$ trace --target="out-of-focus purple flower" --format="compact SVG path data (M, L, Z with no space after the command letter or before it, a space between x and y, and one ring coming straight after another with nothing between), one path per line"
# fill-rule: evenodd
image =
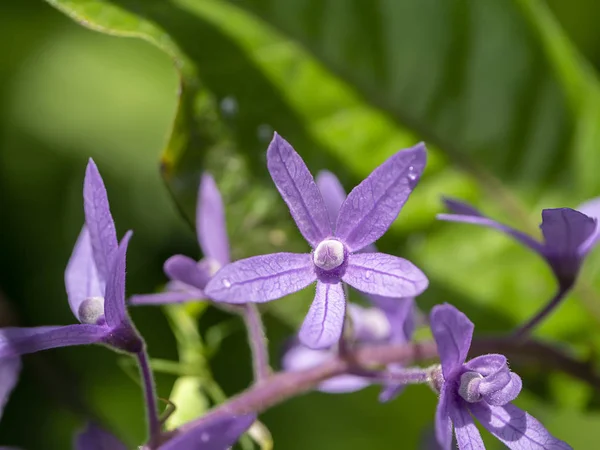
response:
M431 370L431 385L440 395L437 407L435 422L437 440L444 450L451 448L453 426L459 449L477 450L485 448L482 440L473 420L472 415L492 434L509 448L516 450L561 450L572 449L569 445L555 438L534 418L511 403L521 391L522 383L519 376L510 371L505 357L497 354L491 354L480 356L465 362L470 348L474 325L466 316L451 305L446 304L433 307L430 317L431 330L438 348L441 364Z
M542 222L540 226L543 237L542 242L518 230L490 219L473 207L463 202L451 199L444 199L445 204L452 214L440 214L436 217L441 220L474 224L494 228L509 235L525 246L529 247L545 259L555 275L562 290L567 290L571 288L575 281L585 257L597 242L600 237L600 229L598 225L598 218L600 214L600 200L596 199L582 205L576 210L568 208L546 209L542 210Z
M87 167L84 185L85 224L77 241L65 272L65 283L69 303L73 313L80 323L72 325L25 328L10 327L0 329L0 358L4 359L52 348L99 343L105 344L118 350L130 353L139 353L143 347L143 343L129 317L125 305L125 265L127 246L132 233L128 231L119 245L117 240L115 227L110 211L105 186L94 162L90 159Z
M399 304L398 313L394 318L394 322L378 308L366 308L353 304L348 305L352 328L349 345L396 343L405 343L411 340L412 334L412 329L407 329L409 334L399 333L395 330L405 330L405 323L410 321L414 311L414 300L410 298L396 299ZM305 370L316 366L336 357L336 348L324 349L312 349L295 340L287 349L282 359L283 370L291 372ZM332 378L321 383L317 389L323 392L334 393L345 393L357 391L372 384L372 380L362 376L348 374ZM395 383L385 386L380 396L380 401L387 401L399 394L404 386ZM392 372L402 369L400 365L395 364L388 366L388 370Z
M418 268L405 259L380 253L358 253L381 237L396 218L421 175L426 163L426 151L423 144L395 154L375 170L349 194L341 207L334 227L324 200L311 174L302 159L284 139L276 133L267 151L268 169L280 193L287 204L300 231L312 248L312 252L307 254L279 253L252 257L232 263L222 268L209 282L205 289L207 296L216 301L230 303L265 302L277 299L302 289L317 281L316 295L299 333L300 340L309 347L318 349L330 347L339 340L343 327L346 305L342 281L367 294L383 296L412 297L424 292L429 281Z
M14 387L16 386L21 368L21 362L19 357L14 357L10 358L0 359L0 419L2 418L3 410Z
M196 261L186 255L174 255L165 261L163 269L170 281L165 292L153 294L135 295L130 298L130 304L153 304L176 303L205 299L206 297L203 291L210 278L223 266L230 262L229 244L227 234L224 210L221 195L212 176L206 173L202 175L198 192L196 214L196 229L198 241L203 254L203 259Z
M126 445L121 442L118 438L91 422L89 422L83 430L75 435L73 445L74 450L127 450Z
M252 414L238 416L223 416L212 419L201 425L189 429L177 435L161 446L158 450L228 450L252 424L256 420L256 415Z

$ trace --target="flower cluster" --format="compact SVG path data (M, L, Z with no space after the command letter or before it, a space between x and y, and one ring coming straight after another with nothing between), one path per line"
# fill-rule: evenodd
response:
M426 150L423 144L393 154L347 195L336 176L329 172L320 172L315 180L299 154L276 133L267 151L267 167L302 236L310 246L310 252L265 254L231 262L222 199L212 176L202 175L198 194L196 228L203 259L198 261L183 255L173 255L163 266L169 280L163 292L131 296L130 304L165 304L207 300L241 314L246 321L255 367L255 386L197 420L166 432L158 415L153 379L145 344L127 313L125 297L125 259L131 231L119 243L103 181L94 162L89 160L84 183L85 222L65 271L66 296L78 324L62 326L0 329L0 409L18 380L21 355L57 347L99 343L136 358L144 386L149 434L144 450L226 450L251 426L262 407L284 399L293 384L310 387L329 393L352 392L374 384L383 385L379 401L391 401L409 384L427 383L439 397L434 423L438 446L450 450L454 432L460 450L485 449L472 417L510 449L567 449L572 448L551 435L536 419L512 404L522 389L522 379L510 370L505 356L498 354L476 355L468 360L474 325L463 313L447 303L433 307L428 322L415 305L416 297L426 290L429 280L419 268L405 258L378 252L374 244L394 222L421 177L426 166ZM542 211L543 243L488 218L470 206L454 200L445 201L452 214L439 215L439 219L478 224L502 230L540 254L548 262L559 283L559 295L521 331L521 337L541 320L574 284L584 257L600 237L597 221L598 204L588 204L581 212L566 208ZM308 287L316 282L315 297L297 334L288 344L282 358L283 371L272 376L261 321L253 303L269 302ZM413 347L413 332L417 322L429 324L441 363L428 367L411 366L402 360L387 357L367 364L359 357L368 351L383 354ZM73 441L78 450L124 449L122 442L92 422ZM369 307L348 303L347 285L361 292Z

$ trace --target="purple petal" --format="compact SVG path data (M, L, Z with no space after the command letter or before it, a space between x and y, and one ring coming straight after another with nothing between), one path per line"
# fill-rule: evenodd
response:
M77 434L74 440L74 450L126 450L127 448L118 438L90 422L87 424L86 428Z
M391 329L390 343L405 343L411 340L415 327L415 302L413 297L395 298L371 295L367 297L372 303L383 311L389 321Z
M326 206L331 226L334 227L341 207L346 198L346 192L336 176L332 173L326 170L318 172L316 179L316 183L320 191Z
M542 223L540 226L546 245L546 254L550 261L556 263L564 263L569 261L564 261L575 257L575 261L570 261L573 265L578 265L576 257L581 256L580 247L595 233L597 225L596 220L580 212L569 208L558 208L556 209L544 209L542 212ZM573 267L572 270L577 271L578 267Z
M232 303L261 302L271 301L300 290L304 288L316 280L311 254L277 253L243 259L226 265L211 278L204 291L206 296L214 301Z
M421 270L405 259L381 253L359 253L349 255L347 268L342 280L358 290L370 294L392 297L412 297L421 293L428 287L428 280Z
M233 445L246 430L252 425L256 418L255 414L249 414L242 416L227 416L214 418L208 422L190 429L175 436L166 443L158 448L158 450L226 450Z
M470 410L480 423L492 434L509 448L515 450L567 450L572 449L572 447L556 438L549 433L540 422L524 411L509 403L503 406L490 406L483 402L479 402L469 405Z
M600 197L590 200L578 206L576 210L596 220L596 229L594 233L582 247L581 251L585 253L589 252L593 246L597 244L597 243L600 238L600 226L597 225L600 220Z
M299 338L302 343L308 347L315 349L327 348L335 344L339 341L343 327L345 315L346 302L342 283L325 283L317 282L316 294L299 332Z
M94 257L100 278L103 280L107 279L109 270L113 256L117 249L118 245L114 222L110 210L106 190L102 178L94 161L90 158L86 169L86 173L84 183L84 199L85 221L86 225L89 230Z
M148 305L152 304L156 305L160 304L179 303L202 300L202 299L206 298L202 291L189 289L190 290L172 291L167 291L154 294L135 295L129 298L129 303L133 305Z
M294 372L306 370L319 365L335 357L335 355L332 351L311 349L300 344L291 347L284 355L282 361L282 366L285 371ZM370 383L364 378L351 375L345 375L334 377L319 384L318 389L320 391L330 393L345 393L354 392L367 387Z
M378 167L364 180L352 190L341 207L336 226L336 236L344 240L351 252L359 250L379 239L387 230L396 218L414 188L424 169L426 162L426 150L424 144L421 143L413 147L396 153Z
M442 450L450 450L452 442L452 423L450 417L450 397L452 394L447 386L443 384L440 394L435 414L435 432L436 438Z
M111 327L115 327L123 323L126 317L125 293L126 254L129 241L132 235L132 231L128 231L123 238L119 246L112 262L110 271L107 280L104 308L106 323Z
M4 358L0 359L0 419L2 416L4 408L12 391L16 385L18 381L21 368L21 362L19 357L13 357L9 358ZM2 338L0 333L0 347Z
M508 366L506 358L502 355L494 354L490 354L480 356L470 360L465 365L466 369L480 373L484 378L478 383L478 390L487 402L493 405L503 405L515 399L521 391L522 383L519 376L511 372Z
M439 220L466 223L493 228L509 235L522 244L530 248L539 254L544 255L543 251L544 245L530 236L520 231L508 226L495 221L481 214L478 210L467 204L453 199L444 199L445 205L455 214L439 214L435 217Z
M450 407L450 417L454 424L455 434L458 446L459 449L468 450L486 450L480 434L468 410L458 405Z
M348 303L348 309L349 315L352 321L352 333L355 341L363 343L369 343L388 342L391 334L391 324L383 311L378 308L365 308L356 304Z
M386 403L398 397L405 389L406 385L400 384L391 384L382 388L382 390L378 397L379 402Z
M75 317L79 319L79 308L81 304L85 299L93 297L104 297L104 283L100 280L94 259L90 237L88 229L84 226L78 238L68 263L65 272L65 284L70 307Z
M267 161L268 169L274 182L282 197L288 206L299 230L307 241L315 248L322 240L332 235L332 229L328 216L326 207L320 192L312 176L301 157L295 151L289 143L276 133L267 150Z
M205 260L198 262L184 255L174 255L165 261L163 268L164 271L171 280L176 280L201 290L205 287L211 276L209 267L210 265L209 261Z
M70 346L91 344L100 342L110 331L107 327L95 325L79 324L72 325L43 327L23 328L12 327L0 329L0 358L14 357L19 355L31 353L53 348Z
M434 306L430 314L430 324L432 333L435 339L442 366L443 375L446 380L450 379L455 372L461 368L465 361L469 350L473 333L474 327L473 323L461 312L453 306L448 304L443 304Z
M226 226L224 209L221 195L213 178L210 174L204 173L202 176L198 195L196 215L196 224L197 234L200 246L204 255L215 260L222 266L230 262L229 245Z

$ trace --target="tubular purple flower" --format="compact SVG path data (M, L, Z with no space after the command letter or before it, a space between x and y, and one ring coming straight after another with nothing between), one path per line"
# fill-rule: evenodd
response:
M446 206L452 214L438 214L437 218L441 220L474 224L494 228L507 234L537 253L547 262L554 274L563 292L570 289L576 280L584 258L598 241L600 230L598 226L598 217L600 213L600 201L593 200L584 204L577 210L568 208L546 209L542 211L542 222L540 226L543 237L542 242L520 231L486 217L473 207L457 200L451 199L443 199Z
M95 163L90 159L86 171L84 186L84 198L85 224L76 243L65 272L65 284L70 307L80 324L60 326L25 328L0 328L0 358L9 358L28 353L59 347L100 343L108 345L120 351L136 354L142 350L143 342L129 318L125 306L125 263L127 246L132 233L128 231L120 244L117 243L114 223L111 215L105 187Z
M485 449L482 439L473 421L472 414L491 433L509 448L519 450L526 448L532 450L561 450L572 449L569 445L555 438L534 418L510 403L517 397L522 387L521 378L509 370L505 356L492 354L480 356L465 362L471 343L474 325L466 316L451 305L445 304L433 307L430 317L431 330L437 345L441 366L431 369L431 385L440 395L436 412L435 426L437 440L443 450L447 450L451 448L453 426L459 449Z
M344 320L345 298L340 283L344 282L364 292L377 295L402 297L418 295L426 289L428 281L424 274L410 262L401 258L379 253L364 254L356 253L380 238L395 219L420 177L426 163L426 152L423 143L393 155L355 188L341 204L334 224L332 211L339 204L340 192L328 199L329 209L304 161L284 139L276 133L267 151L268 169L298 228L313 250L311 254L297 254L283 253L259 256L231 263L220 270L207 284L205 291L212 300L229 303L262 302L274 300L297 291L317 281L315 300L301 329L300 340L310 348L328 348L340 339ZM325 184L334 181L325 175Z

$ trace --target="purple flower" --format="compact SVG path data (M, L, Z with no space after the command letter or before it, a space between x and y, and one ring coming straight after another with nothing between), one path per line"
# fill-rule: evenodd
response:
M492 434L509 448L517 450L557 450L572 449L569 445L555 438L545 429L541 423L524 411L509 403L517 397L522 387L521 378L510 371L505 357L497 354L491 354L480 356L465 362L471 343L474 325L465 315L449 304L444 304L433 307L430 317L431 328L440 356L441 368L437 367L432 370L432 385L440 395L437 407L435 423L437 439L442 448L447 450L451 447L453 426L459 449L477 450L485 448L480 435L473 421L472 415Z
M9 358L19 355L57 347L102 343L121 351L138 354L143 348L143 343L130 320L125 307L125 263L127 246L132 233L128 231L119 245L113 220L110 211L106 192L102 179L94 162L90 160L87 167L84 185L85 224L77 241L65 272L65 283L69 303L73 313L80 323L66 326L52 326L28 328L0 328L0 359Z
M357 253L380 238L395 219L417 182L425 166L426 154L423 143L393 155L353 190L342 205L334 225L318 187L302 159L284 139L276 133L267 151L268 168L300 231L313 250L307 254L280 253L251 257L225 266L211 279L205 289L206 295L215 301L231 303L265 302L277 299L302 289L317 281L316 295L299 333L300 341L312 348L328 348L340 339L346 307L342 281L365 293L383 296L410 297L418 295L426 289L428 281L424 274L407 260L382 253Z
M196 215L196 228L199 244L204 256L203 260L197 261L183 255L174 255L165 262L163 268L170 281L165 292L154 294L132 296L129 301L133 304L150 304L177 303L207 298L203 291L209 279L220 268L230 262L230 257L224 211L222 199L214 180L209 174L203 174L198 191Z
M543 237L542 242L520 231L490 219L468 204L452 199L444 199L445 204L452 214L440 214L436 217L441 220L469 223L494 228L511 236L522 244L537 252L549 265L558 281L562 292L570 289L575 282L584 258L598 241L600 237L600 230L598 226L598 218L600 214L600 199L593 200L584 204L577 210L568 208L546 209L542 210L542 222L540 226Z
M0 359L0 420L2 416L4 408L13 389L16 386L21 368L21 362L19 357L14 357L10 358Z
M404 343L410 341L412 330L408 336L397 332L393 329L404 330L405 322L410 321L414 308L414 301L410 298L405 299L396 299L400 306L398 310L403 312L397 314L395 322L391 322L388 317L379 308L366 308L353 304L348 304L348 309L352 326L350 345L396 343ZM305 370L317 366L337 356L336 348L322 349L312 349L295 340L285 353L282 359L283 370L291 372ZM356 375L347 374L332 378L321 383L317 389L323 392L334 393L343 393L354 392L370 385L372 382L369 378ZM381 397L385 400L397 395L399 390L398 384L385 387ZM392 371L397 370L400 366L394 365L387 368ZM397 338L402 334L402 339Z

